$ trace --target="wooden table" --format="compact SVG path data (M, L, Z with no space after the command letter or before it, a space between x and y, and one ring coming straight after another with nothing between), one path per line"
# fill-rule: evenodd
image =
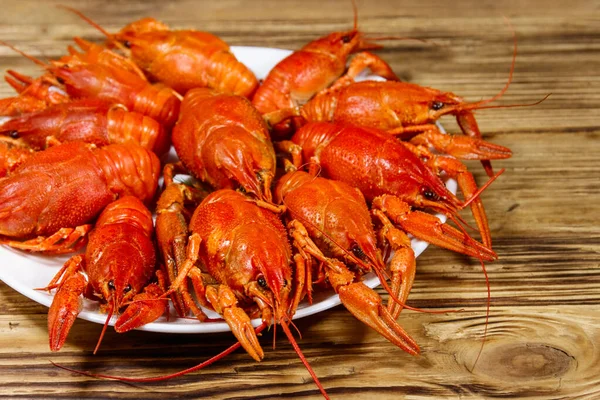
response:
M389 41L380 53L403 79L460 94L472 102L495 95L506 82L512 54L512 36L502 17L508 16L518 36L518 54L513 83L498 104L532 103L552 92L551 98L533 107L482 110L476 114L485 138L513 149L514 158L494 163L507 172L483 194L499 261L486 264L492 291L491 309L485 346L475 370L471 370L483 340L486 315L486 289L479 262L432 246L418 260L418 271L410 305L435 310L451 308L464 311L439 314L404 312L399 321L423 348L420 357L409 356L357 321L342 306L296 322L303 336L299 342L306 356L332 398L372 399L377 398L600 398L600 187L598 178L600 151L600 8L597 1L406 1L359 2L359 27L373 36L396 35L424 38L436 44L411 41ZM56 355L48 351L45 308L0 283L0 395L18 398L264 398L287 397L320 398L315 385L286 340L278 338L276 350L271 349L272 333L264 334L265 360L257 364L241 350L200 372L164 382L132 384L83 377L54 368L48 360L92 372L141 377L175 372L203 361L233 343L231 334L183 335L136 332L120 335L109 329L99 355L91 355L101 326L78 319L64 348ZM190 27L215 33L233 45L252 45L295 49L320 35L352 27L351 1L251 2L224 0L217 2L110 2L93 0L72 4L112 32L138 17L153 16L177 28ZM58 58L75 35L100 40L99 33L74 16L48 2L28 0L4 0L0 17L0 38L41 57ZM38 74L38 68L6 48L0 48L0 69L15 68L26 73ZM486 180L479 163L468 163L480 184ZM457 130L451 117L442 121L449 130ZM3 83L0 96L7 97L12 91Z

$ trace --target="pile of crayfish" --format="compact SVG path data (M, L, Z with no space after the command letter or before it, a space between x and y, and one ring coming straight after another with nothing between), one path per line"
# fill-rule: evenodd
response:
M19 249L53 255L84 250L68 260L44 290L56 292L48 316L50 350L59 351L79 313L81 297L97 301L108 316L99 343L111 317L117 315L115 329L122 333L151 322L169 312L169 303L179 317L195 317L202 323L214 321L204 309L215 311L228 324L238 343L221 355L241 346L258 362L265 356L256 334L272 324L280 325L325 397L325 390L304 358L289 328L300 302L312 302L314 292L332 289L353 315L409 354L419 354L419 346L398 322L415 278L416 264L409 235L486 262L496 259L481 193L496 176L489 161L511 157L510 149L484 141L473 113L503 95L511 81L491 99L469 102L454 94L401 81L385 61L370 51L382 47L355 27L347 32L335 32L310 42L278 63L260 84L250 69L236 59L225 42L210 33L191 30L175 30L152 18L138 20L111 34L77 11L71 9L108 38L103 45L76 38L63 58L44 62L15 49L42 67L45 73L35 79L9 69L5 78L18 95L0 100L0 243ZM480 187L461 160L480 160L490 180ZM454 115L464 135L443 134L436 123L443 115ZM473 239L467 232L458 211L470 207L481 239ZM389 295L386 302L361 280L372 271ZM462 194L461 199L447 189L443 180L455 178ZM381 77L382 81L355 81L366 69ZM173 145L180 161L173 163L162 162ZM426 211L444 213L455 225L451 226ZM178 174L192 175L193 180L176 180ZM260 317L262 324L255 328L250 320Z

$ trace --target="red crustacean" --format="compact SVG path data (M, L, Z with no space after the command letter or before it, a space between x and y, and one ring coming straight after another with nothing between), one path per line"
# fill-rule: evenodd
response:
M311 42L278 63L270 72L256 92L252 101L261 114L272 114L266 118L277 118L277 111L291 108L304 104L317 94L325 90L332 90L338 85L342 86L351 81L362 71L369 68L377 75L390 80L399 80L388 64L377 56L364 50L381 48L381 46L367 42L357 27L357 21L355 16L354 29L344 32L334 32ZM284 124L276 124L274 135L278 135L277 129L284 135L288 133ZM361 52L354 57L347 70L347 62L350 54Z
M127 25L115 34L110 34L97 24L77 10L69 7L62 7L73 12L98 29L109 38L109 45L117 43L121 47L128 49L131 59L146 72L150 79L166 85L183 95L190 89L205 87L211 88L220 92L248 97L252 96L258 86L258 81L252 72L232 54L228 44L215 35L205 32L193 30L172 30L165 24L153 18L144 18Z
M131 194L147 203L154 197L160 172L160 162L153 152L131 143L126 145L114 144L99 148L79 142L69 142L35 153L25 161L7 177L0 179L0 243L25 250L58 253L70 252L84 243L82 239L90 228L89 223L109 204L119 197Z
M252 315L261 314L264 322L270 323L272 317L277 322L290 320L295 310L290 309L295 287L292 283L292 252L287 236L287 232L276 214L253 203L241 193L226 188L209 194L194 212L189 227L190 235L187 247L187 257L183 264L179 266L179 274L171 285L171 290L181 285L188 276L192 276L199 301L220 313L230 326L232 331L251 356L257 360L262 359L264 355L256 337L252 335L253 331L249 317L237 304L246 309L253 306ZM216 281L216 285L206 284L202 286L202 278L198 275L189 274L195 268L196 260L200 260L206 272Z
M463 159L474 160L491 160L508 158L512 155L511 150L505 147L483 141L471 110L476 109L480 103L467 103L461 98L453 94L405 82L394 82L364 81L352 84L313 99L302 107L298 114L308 121L325 121L350 123L371 128L375 128L387 131L395 135L410 138L412 143L430 146L441 152ZM468 136L443 135L434 123L442 116L448 114L455 115L461 127Z
M375 199L372 213L382 222L376 236L370 213L364 197L358 189L343 182L314 176L306 172L299 171L289 172L278 181L275 191L275 199L286 205L286 215L289 221L289 227L297 241L310 243L304 235L308 235L317 248L307 243L306 250L314 257L324 262L323 256L334 258L364 272L374 271L393 297L388 303L388 310L396 320L407 298L413 283L415 272L415 257L410 240L405 231L431 243L463 253L477 254L479 248L464 240L462 233L451 227L442 223L435 217L419 211L406 211L401 219L395 218L401 229L396 228L389 220L386 213L376 207L380 204L379 197ZM386 284L386 268L381 251L388 246L394 253L388 263L391 274L391 291ZM310 297L311 275L307 274L306 282L307 292ZM324 272L320 270L319 281L323 280ZM387 329L377 330L385 336ZM389 206L391 212L397 211ZM345 299L341 294L342 303Z
M189 228L191 234L187 246L187 256L167 294L175 291L191 278L199 302L222 315L241 345L255 360L260 361L264 355L249 316L261 316L264 325L274 322L280 325L321 391L326 396L325 392L297 345L288 326L302 293L305 263L304 259L298 255L293 257L286 230L278 216L270 210L256 204L241 193L228 189L222 189L208 195L194 211ZM199 260L203 269L195 266Z
M161 82L183 95L190 89L202 87L208 87L220 92L249 97L253 95L258 85L258 81L252 71L242 63L232 54L228 45L218 37L209 33L192 30L171 30L165 25L151 18L145 18L128 25L113 36L131 51L131 57L148 75L153 80Z
M413 143L426 145L463 159L480 160L490 178L494 175L490 160L509 158L512 154L510 149L483 141L482 136L473 112L478 109L520 106L522 105L496 106L488 106L489 103L500 98L508 90L514 73L517 51L517 39L513 31L514 41L513 57L507 82L500 92L491 98L469 103L456 94L405 82L379 82L369 81L354 83L322 95L314 99L299 111L290 109L277 115L274 121L280 121L286 116L291 117L299 114L309 121L333 121L351 123L363 126L385 130L392 134L409 138L414 136ZM435 122L444 115L454 115L462 132L469 137L449 137L441 134Z
M135 300L155 273L156 259L153 237L154 228L151 213L140 200L132 196L125 196L108 205L100 215L93 230L89 234L89 240L85 253L71 257L64 265L45 289L48 290L57 289L48 314L48 325L50 349L55 352L61 349L75 320L81 309L81 296L101 302L101 308L108 312L107 324L113 314L118 312L129 300ZM156 309L159 316L165 311L165 305L162 301L147 302ZM126 314L124 319L117 322L117 327L131 322ZM147 311L144 315L152 317L152 313ZM138 324L149 322L149 320L141 320Z
M170 139L162 126L151 118L141 114L124 110L123 107L100 100L92 99L86 99L50 106L41 111L16 117L0 124L0 133L8 133L11 137L20 138L36 150L46 149L49 140L55 140L62 143L76 140L103 146L112 143L121 143L134 142L153 151L160 156L170 148Z
M458 165L447 157L432 157L426 165L414 152L413 146L402 142L382 131L349 125L321 122L307 124L295 133L291 142L282 142L278 145L284 150L294 152L295 164L298 168L302 163L302 159L313 161L312 167L320 166L325 177L345 182L360 189L369 203L377 197L386 194L390 194L418 208L429 208L452 216L466 204L459 201L444 185L432 168L444 169L449 175L457 178L458 183L466 198L471 200L471 207L485 246L491 247L491 238L486 215L480 197L472 198L477 192L477 187L473 177L462 164ZM476 257L480 255L487 259L496 258L495 253L481 245L475 253L468 254Z
M240 188L259 199L270 203L272 198L270 187L275 176L276 162L275 152L269 137L268 127L261 116L247 99L240 96L220 94L208 88L191 89L186 95L182 103L180 117L172 133L172 141L177 153L183 164L195 177L217 189L226 188Z
M305 261L299 254L293 256L286 229L276 214L260 205L260 201L250 199L241 193L228 189L222 189L209 194L195 209L189 227L191 233L187 246L181 242L173 243L177 252L187 254L179 268L179 273L163 297L168 296L191 280L198 300L202 305L219 313L229 325L239 342L223 352L198 366L170 375L151 378L130 378L87 373L60 366L64 369L92 376L135 382L158 381L178 376L202 368L227 355L241 346L258 362L265 356L256 334L274 322L280 325L325 398L329 398L323 387L298 346L289 328L295 309L303 293L303 284ZM250 317L261 316L262 324L253 329ZM168 196L181 205L181 196ZM168 188L174 188L182 184L170 182ZM166 177L171 172L168 167Z
M91 97L123 105L128 109L148 116L159 122L168 130L172 127L178 115L180 101L171 89L150 84L150 83L128 70L112 67L102 64L89 64L79 63L74 65L67 64L50 68L50 72L61 82L65 85L66 92L73 98L87 98Z
M100 54L97 45L90 45L86 47L86 41L78 41L89 53L77 53L70 49L71 53L57 61L51 61L47 64L23 52L4 42L0 42L18 52L42 67L59 83L64 86L64 90L71 99L92 98L123 105L127 110L134 111L149 116L164 126L169 132L178 116L180 100L176 94L169 88L159 85L153 85L148 82L140 71L127 59L107 49L102 49Z

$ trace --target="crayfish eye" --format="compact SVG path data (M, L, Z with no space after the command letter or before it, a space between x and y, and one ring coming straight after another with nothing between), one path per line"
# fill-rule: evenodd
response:
M64 84L65 82L65 80L64 79L60 77L56 77L57 82L61 84Z
M11 130L13 131L8 132L8 135L12 138L16 139L19 138L19 132L15 130Z
M350 35L344 35L343 37L342 35L341 41L344 43L348 43L352 40L351 39Z
M443 108L445 104L442 102L436 101L432 103L431 108L436 111L441 109Z
M422 195L428 200L436 201L439 200L439 196L430 189L428 188L424 188L422 191Z
M257 282L260 287L264 289L268 288L267 287L267 283L264 277L263 276L259 276L257 279Z
M114 280L110 280L107 285L109 290L115 290Z
M358 258L362 260L364 260L366 259L366 255L360 246L356 245L355 245L351 248L351 252Z
M123 291L125 294L131 291L132 290L132 286L129 284L127 284Z
M128 41L124 41L123 43L124 47L128 48L129 50L131 47L131 43Z

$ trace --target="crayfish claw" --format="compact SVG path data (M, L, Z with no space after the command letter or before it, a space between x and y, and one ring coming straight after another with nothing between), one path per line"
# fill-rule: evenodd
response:
M79 273L75 273L67 278L60 286L49 309L48 318L49 344L51 351L59 351L66 341L68 334L82 307L81 298L87 284L85 277Z
M240 308L234 306L224 310L223 317L230 327L233 333L243 347L254 360L261 361L264 357L264 353L250 320L247 314Z
M207 299L215 310L222 315L229 326L232 332L242 346L248 353L251 357L257 361L261 361L264 357L264 353L260 344L249 317L244 310L237 305L237 299L233 291L225 285L219 285L218 289L212 286L207 287L205 294Z
M506 159L512 157L512 152L509 148L485 141L479 138L466 136L442 134L438 129L430 130L418 135L411 139L411 143L417 145L424 145L432 147L439 152L448 154L462 160L489 160Z
M157 284L150 284L145 288L143 293L137 294L127 308L119 317L114 325L115 329L118 333L123 333L137 328L154 321L163 315L168 308L167 299L160 299L163 291Z
M358 282L338 287L338 292L340 299L346 308L358 319L378 332L392 343L408 353L414 355L420 354L420 349L418 345L409 335L395 320L383 305L381 297L374 291L361 282Z

